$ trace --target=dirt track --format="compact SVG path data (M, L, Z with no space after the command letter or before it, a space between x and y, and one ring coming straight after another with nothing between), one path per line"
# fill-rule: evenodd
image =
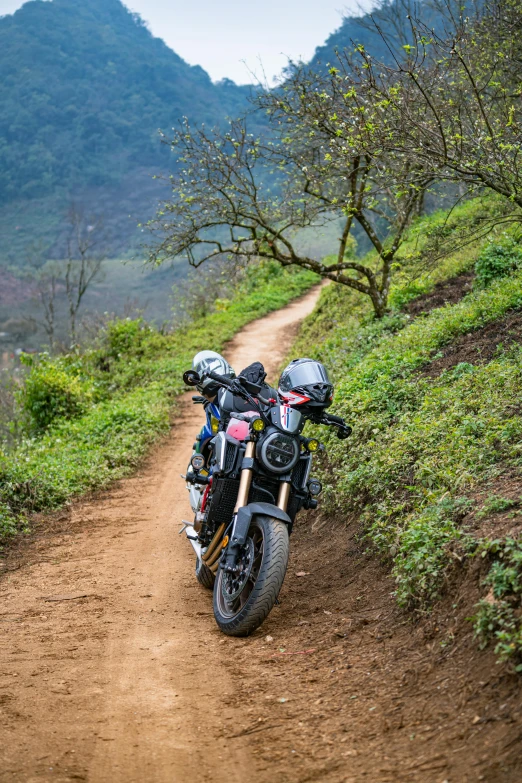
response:
M10 572L0 580L2 646L0 656L0 781L85 780L95 783L226 781L255 780L255 767L243 738L226 739L252 721L234 698L238 684L224 664L232 645L240 650L243 642L224 638L217 630L211 612L211 596L197 584L193 575L194 558L188 543L177 535L181 520L190 516L186 490L180 475L184 471L194 437L202 419L202 409L193 407L187 394L169 440L157 448L142 471L99 497L77 505L53 521L54 528L23 547L18 559L9 558ZM245 328L229 346L228 357L238 370L256 358L264 362L269 373L275 371L289 347L300 320L312 310L318 293L317 289L290 306Z

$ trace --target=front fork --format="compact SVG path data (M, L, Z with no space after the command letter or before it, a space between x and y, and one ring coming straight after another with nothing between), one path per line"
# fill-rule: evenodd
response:
M238 554L240 547L235 540L237 516L239 509L247 505L253 476L253 467L255 451L255 441L249 441L246 445L242 466L239 490L234 510L230 543L228 537L223 538L225 531L225 524L221 525L212 540L202 559L215 574L219 566L221 552L224 547L228 548L224 566L226 570L234 571ZM291 489L291 483L287 481L280 483L277 506L286 513ZM243 531L242 539L246 531Z
M249 441L246 446L242 467L239 490L234 511L235 516L240 508L247 505L253 474L253 465L255 450L255 442ZM291 482L285 481L280 484L277 507L286 512L290 495L291 487Z

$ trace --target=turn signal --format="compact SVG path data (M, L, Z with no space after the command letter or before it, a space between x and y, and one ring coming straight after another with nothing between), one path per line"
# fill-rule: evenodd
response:
M213 416L211 416L211 426L212 432L213 434L217 434L219 430L219 420Z
M307 444L308 451L311 452L316 452L319 448L320 445L318 440L314 439L310 439Z
M252 422L252 429L256 432L261 432L265 429L265 425L264 421L260 418L255 418Z

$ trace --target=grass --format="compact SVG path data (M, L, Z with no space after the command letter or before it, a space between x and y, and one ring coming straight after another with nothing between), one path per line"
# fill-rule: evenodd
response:
M154 441L168 430L170 413L176 397L183 391L182 372L190 366L193 355L203 348L219 351L246 323L280 308L309 289L317 280L316 275L301 271L284 271L276 264L263 264L252 269L232 300L221 302L219 311L169 334L159 332L140 319L112 321L102 333L97 346L85 352L54 358L40 356L32 363L25 386L20 393L21 414L26 435L14 450L0 452L0 542L26 528L28 516L33 512L54 509L85 492L103 487L132 471Z

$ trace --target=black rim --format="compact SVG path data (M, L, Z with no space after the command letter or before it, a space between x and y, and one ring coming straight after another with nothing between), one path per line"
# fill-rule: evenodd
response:
M240 572L232 575L220 570L216 590L216 601L220 614L228 619L232 619L239 614L246 604L253 590L261 568L264 550L263 532L260 528L256 527L251 530L239 562Z

